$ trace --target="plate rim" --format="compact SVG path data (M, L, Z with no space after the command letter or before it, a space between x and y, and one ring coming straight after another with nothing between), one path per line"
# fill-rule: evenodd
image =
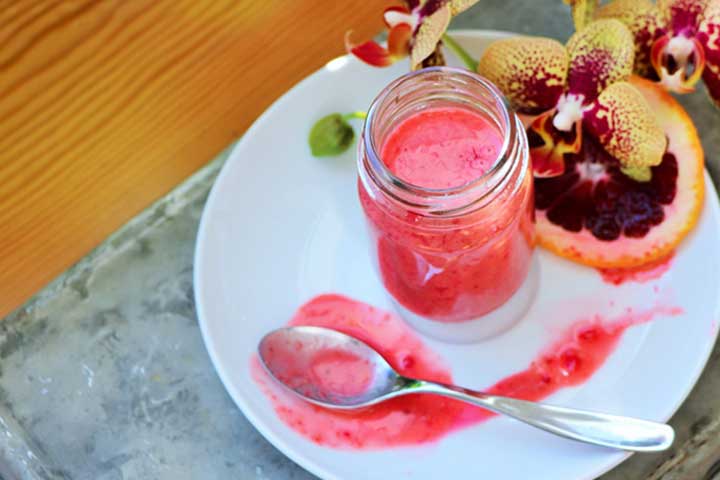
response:
M245 140L266 124L273 113L281 108L290 95L312 81L316 77L325 73L325 64L288 89L254 120L252 124L231 148L227 158L213 184L202 211L193 254L193 289L198 323L206 350L223 386L241 412L258 432L285 456L310 473L322 479L335 480L341 477L316 463L313 459L299 453L281 437L274 434L252 410L243 396L235 388L230 380L230 375L220 359L213 339L208 330L208 325L201 294L204 289L204 283L200 272L204 270L202 256L208 234L207 226L209 214L217 202L219 186L228 174L230 163L243 160L235 160ZM669 406L666 413L659 421L666 422L670 420L685 402L705 370L709 359L716 345L720 329L716 329L701 362L702 367L695 370L686 389L674 404ZM720 198L705 165L704 168L705 197L703 209L710 205L719 221L714 224L720 238ZM457 36L460 41L465 37L492 39L507 38L522 33L487 29L458 29L448 31ZM620 456L597 471L589 473L578 480L592 480L610 471L633 455L633 452L621 452ZM330 62L343 58L349 59L350 55L345 54L334 58ZM715 317L720 316L720 301L716 306ZM720 283L717 293L720 297Z

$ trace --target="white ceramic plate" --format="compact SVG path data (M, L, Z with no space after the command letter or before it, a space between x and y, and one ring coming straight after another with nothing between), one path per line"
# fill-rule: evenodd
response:
M564 440L500 417L453 433L432 445L372 451L345 451L317 446L284 425L250 376L249 362L263 333L285 324L299 306L319 293L338 292L383 308L391 308L368 258L363 219L356 195L355 150L336 158L313 158L305 141L312 121L328 113L365 109L383 86L408 70L406 61L387 69L374 69L344 56L335 60L291 89L255 122L232 152L208 199L199 231L195 262L195 290L200 323L209 354L228 392L254 426L281 451L309 471L325 479L456 478L550 479L554 480L594 478L628 457L623 453ZM661 318L627 330L615 352L594 376L581 386L560 391L547 400L552 403L666 421L690 392L707 360L718 331L720 288L720 219L717 195L707 179L707 197L700 223L680 248L670 270L662 278L646 284L630 283L617 287L604 283L598 273L540 251L540 293L527 317L507 334L475 346L454 346L425 339L427 344L447 360L457 383L479 389L526 367L559 329L584 314L609 313L628 306L641 309L663 302L684 308L684 315ZM476 56L499 32L457 32L457 39Z

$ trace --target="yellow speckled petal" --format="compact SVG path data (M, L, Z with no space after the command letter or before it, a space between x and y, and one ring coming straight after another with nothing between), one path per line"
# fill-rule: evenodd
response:
M454 16L468 9L477 3L480 0L450 0L451 14Z
M650 54L653 42L665 33L661 11L650 0L615 0L597 9L596 18L613 18L621 21L628 27L634 36L635 54L634 71L642 76L649 76L653 70L650 58Z
M700 26L697 38L704 48L705 56L705 67L702 75L710 97L717 107L720 107L720 0L714 0L706 7L704 20Z
M564 0L565 3L570 5L572 10L572 16L576 31L578 31L582 29L593 20L595 12L599 4L599 0Z
M586 103L592 100L609 85L615 82L628 79L632 71L634 59L634 46L633 37L629 29L620 20L610 19L601 19L591 23L582 30L574 34L567 43L567 48L570 58L568 81L569 93L584 95Z
M585 114L584 125L603 145L610 154L619 160L625 172L637 180L642 180L646 175L643 168L660 164L667 145L666 136L658 124L647 102L639 91L628 82L616 82L602 92L593 105Z
M451 19L451 12L449 4L445 4L439 8L433 13L423 19L421 24L418 29L411 47L411 65L413 69L417 68L430 54L432 54L446 29Z
M478 72L496 84L508 98L515 108L525 113L538 113L554 108L565 87L568 67L568 56L565 47L555 40L539 37L517 37L493 42L485 51L478 65Z
M679 33L686 29L691 29L692 35L700 22L707 5L713 0L658 0L657 4L672 32Z

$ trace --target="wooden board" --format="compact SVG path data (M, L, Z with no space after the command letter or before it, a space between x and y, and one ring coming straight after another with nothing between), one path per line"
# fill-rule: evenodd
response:
M0 269L0 318L17 306L101 242L104 238L208 161L242 133L271 102L300 79L343 51L343 33L351 27L359 39L372 36L382 28L381 13L386 1L337 2L313 0L0 0Z

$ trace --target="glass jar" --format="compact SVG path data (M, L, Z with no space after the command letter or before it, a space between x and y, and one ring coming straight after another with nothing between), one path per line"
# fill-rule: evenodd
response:
M359 144L358 156L359 196L369 227L371 256L381 280L405 320L422 332L446 341L468 342L494 335L510 327L527 311L536 290L537 275L528 275L533 264L534 236L533 184L526 137L522 124L515 114L508 112L501 92L486 79L468 70L445 67L433 67L412 72L394 81L381 92L371 105ZM407 183L392 173L380 157L384 141L395 125L412 115L428 108L459 107L481 114L500 134L503 142L496 160L488 170L477 178L457 187L433 189Z

